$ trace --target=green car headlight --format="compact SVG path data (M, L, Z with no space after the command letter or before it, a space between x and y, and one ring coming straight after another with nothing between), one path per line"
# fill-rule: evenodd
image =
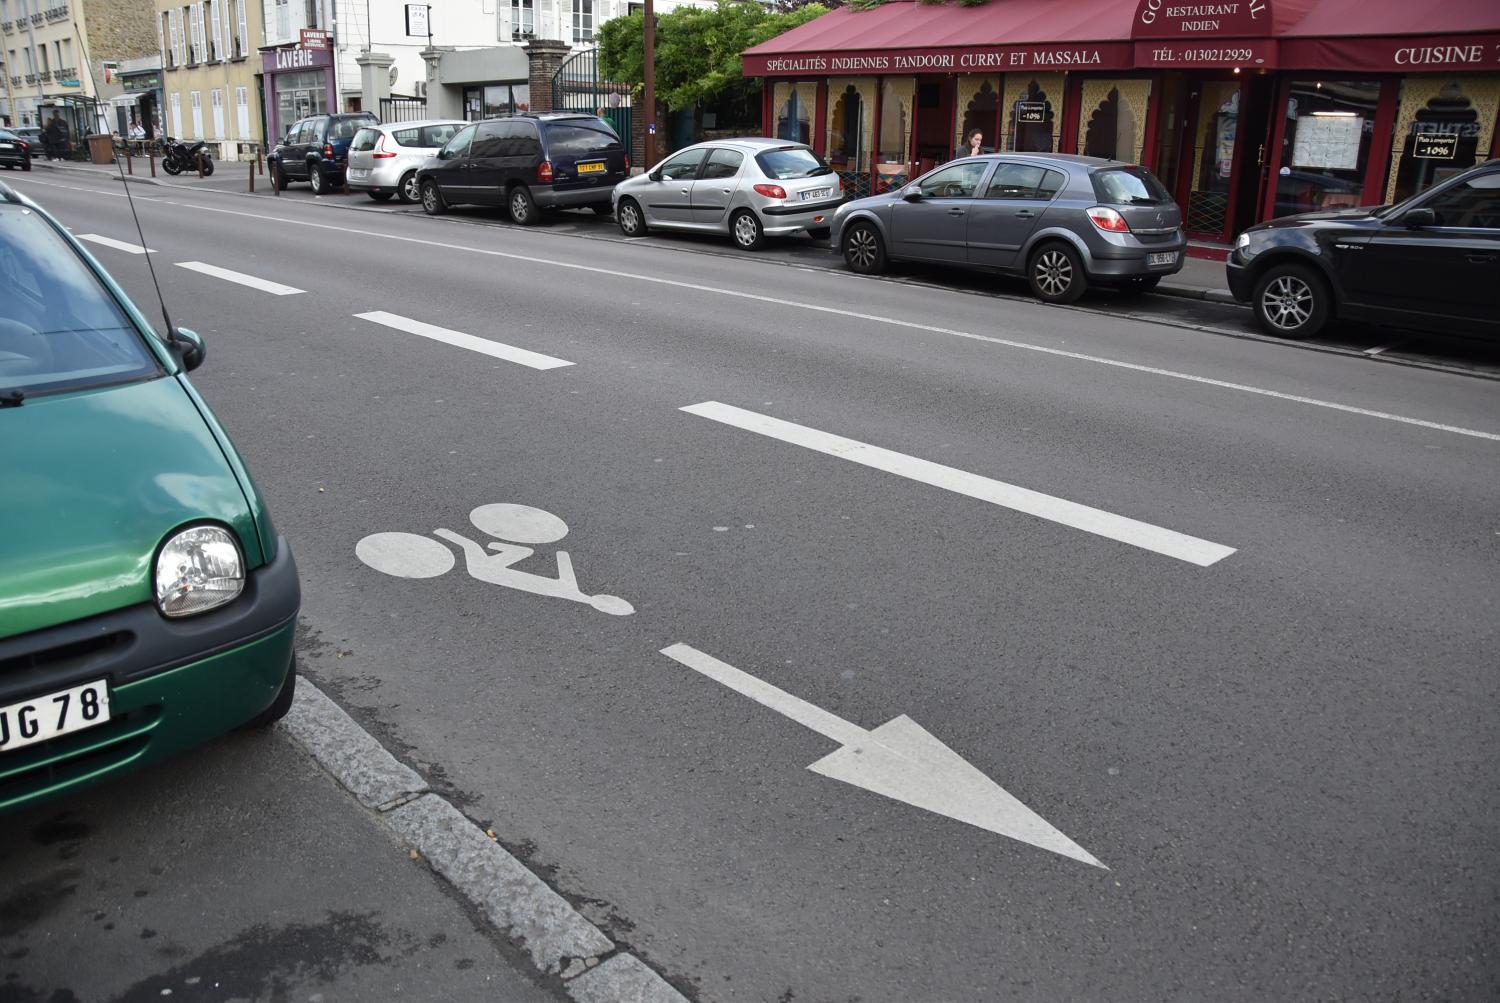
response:
M217 526L197 526L182 531L170 538L160 551L155 568L155 591L157 606L166 617L183 617L205 612L231 602L244 590L244 565L239 548L229 531Z

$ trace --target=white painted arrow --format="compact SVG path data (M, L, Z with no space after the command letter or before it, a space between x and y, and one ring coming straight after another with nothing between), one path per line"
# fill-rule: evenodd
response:
M1106 870L1104 865L904 714L873 730L866 730L686 644L678 643L660 650L668 657L840 744L841 748L807 767L812 771Z

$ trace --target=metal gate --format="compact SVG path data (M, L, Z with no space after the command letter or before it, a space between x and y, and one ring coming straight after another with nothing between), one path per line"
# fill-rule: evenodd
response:
M425 98L382 98L379 103L380 107L380 119L382 123L395 123L421 120L427 118Z
M599 73L599 59L597 46L576 51L563 62L553 77L553 110L596 114L612 125L628 150L631 143L631 85L601 80Z

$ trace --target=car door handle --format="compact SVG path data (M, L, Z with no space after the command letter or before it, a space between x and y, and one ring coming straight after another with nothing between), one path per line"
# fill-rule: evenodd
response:
M680 193L683 195L688 195L689 193L689 189L683 188L685 189L680 189Z
M1477 253L1472 253L1467 255L1468 262L1475 264L1487 264L1495 261L1495 255L1491 254Z
M1026 219L1033 218L1036 214L1032 211L1023 209L1015 213L1015 218Z
M965 214L965 209L958 207L953 207L948 210L948 214L958 216Z

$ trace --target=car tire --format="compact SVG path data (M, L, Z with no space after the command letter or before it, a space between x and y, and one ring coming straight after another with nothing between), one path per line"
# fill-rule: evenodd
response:
M1332 293L1328 284L1312 266L1292 263L1271 266L1256 283L1251 302L1257 321L1263 330L1277 337L1299 340L1313 336L1324 327L1332 313Z
M881 235L872 223L860 221L851 225L843 235L842 253L847 266L856 273L870 275L879 274L885 271L887 263L887 255Z
M402 204L413 204L421 201L421 189L415 171L409 171L399 179L396 195Z
M1142 295L1154 290L1161 280L1161 275L1152 275L1148 276L1137 276L1124 280L1118 288L1121 293L1132 296Z
M28 159L22 162L23 163L21 168L23 172L28 172L32 170L32 162Z
M619 227L623 235L628 238L645 236L649 233L649 229L645 221L643 211L635 200L627 197L620 200L616 216Z
M541 215L535 202L528 188L524 185L517 185L510 190L507 196L507 207L512 221L521 226L532 226L538 223Z
M421 187L421 200L424 211L429 215L438 215L447 211L447 205L437 184L430 179L422 182Z
M298 667L296 656L294 655L282 686L272 704L241 727L247 730L256 730L268 727L285 717L294 702Z
M308 179L313 195L324 195L329 191L328 182L320 165L314 164L309 166Z
M1077 301L1085 292L1088 284L1079 255L1072 247L1064 243L1054 242L1042 246L1033 253L1027 267L1027 277L1034 295L1044 302L1059 304L1069 304Z
M393 193L388 191L370 191L366 194L373 200L379 202L384 202L389 201L392 197Z
M741 210L730 219L730 231L736 245L743 250L754 251L764 246L765 239L762 225L756 214L750 210Z
M810 228L806 231L809 237L818 241L828 241L832 230L828 227L816 227Z

